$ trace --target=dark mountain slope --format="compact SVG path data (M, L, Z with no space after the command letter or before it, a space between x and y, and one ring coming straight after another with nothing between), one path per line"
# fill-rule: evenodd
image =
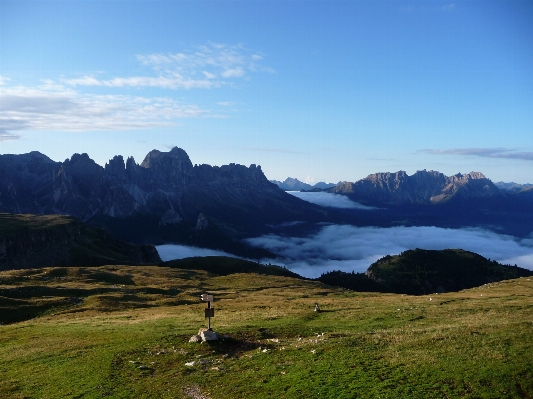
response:
M254 273L266 275L273 275L303 279L301 276L283 267L272 265L263 265L243 259L228 257L214 256L208 257L195 257L169 261L161 263L160 266L192 270L202 270L219 275L228 275L238 273Z
M20 155L0 155L0 211L13 213L62 214L72 215L97 226L106 227L118 238L140 243L186 242L190 244L217 247L217 242L265 232L266 225L298 220L318 222L325 221L331 210L326 210L289 195L267 180L259 166L253 165L249 167L233 164L221 166L193 165L185 151L176 147L169 152L151 151L139 166L132 157L124 161L123 156L115 156L102 168L85 154L76 154L63 162L54 162L38 152ZM127 231L125 226L135 226ZM204 228L210 225L217 228Z
M154 247L146 245L138 246L114 239L107 231L88 226L75 218L57 215L48 215L44 216L20 214L0 214L0 270L44 267L49 266L91 266L115 264L131 265L136 264L153 264L161 261Z
M361 291L375 291L399 293L416 295L454 291L476 287L488 283L533 275L533 271L514 266L502 265L495 261L491 261L477 254L459 249L433 250L416 249L407 251L395 256L386 256L372 264L364 274L351 274L340 272L332 272L322 275L318 280L325 283Z

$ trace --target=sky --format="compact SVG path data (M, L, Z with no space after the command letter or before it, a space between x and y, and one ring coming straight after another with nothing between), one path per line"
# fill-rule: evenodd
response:
M174 145L185 149L194 164L260 164L268 179L282 180L290 176L309 183L355 181L377 172L436 170L448 175L478 171L495 181L533 183L533 2L516 0L498 1L257 1L118 1L48 1L0 0L0 154L19 154L38 150L57 162L85 152L102 166L115 155L133 156L139 164L150 150L169 151Z

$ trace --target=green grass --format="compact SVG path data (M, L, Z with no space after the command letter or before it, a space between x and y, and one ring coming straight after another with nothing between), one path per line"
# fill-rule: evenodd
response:
M203 271L141 266L109 266L93 268L55 268L1 272L0 277L0 321L7 324L0 326L0 398L272 398L533 398L533 281L528 278L509 280L455 293L421 296L351 292L312 281L280 276L241 274L219 275ZM208 344L188 343L189 338L206 325L199 294L209 292L215 296L213 328L225 336L222 340ZM10 314L19 312L26 308L25 317L19 316L16 323ZM313 312L315 302L319 303L322 313Z
M6 237L19 234L22 229L35 230L46 230L58 226L67 225L71 223L75 220L74 218L62 215L44 215L40 216L25 214L20 214L0 213L0 237Z

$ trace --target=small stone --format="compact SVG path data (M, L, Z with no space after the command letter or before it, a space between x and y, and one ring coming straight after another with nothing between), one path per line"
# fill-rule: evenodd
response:
M143 370L148 369L148 367L144 365L140 365L142 366L139 366L139 369Z
M202 337L199 335L196 335L192 336L189 340L189 342L198 343L198 342L202 342Z
M185 366L189 367L193 367L196 363L195 361L193 361L185 363Z

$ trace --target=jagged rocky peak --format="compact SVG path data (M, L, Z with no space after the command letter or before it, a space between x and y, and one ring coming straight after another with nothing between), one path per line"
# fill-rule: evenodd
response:
M107 164L106 162L105 168L106 172L112 173L113 174L117 174L121 173L125 171L125 165L124 160L122 155L115 155Z
M232 163L228 165L224 165L220 167L220 171L222 176L233 180L239 180L243 179L245 180L250 179L255 180L262 179L260 180L266 179L262 171L260 166L256 166L255 164L251 164L249 168L243 165Z
M179 167L181 169L185 169L189 170L192 169L192 164L187 153L182 149L177 147L173 147L169 152L162 152L157 150L153 150L147 154L144 160L141 164L141 167L155 169L162 167L169 166Z
M103 168L90 158L87 153L79 154L75 152L70 159L70 160L66 159L62 166L63 170L68 171L70 174L80 176L94 176L98 174L103 171Z
M271 184L263 173L259 165L252 164L248 167L239 164L231 163L227 165L217 166L206 165L208 164L194 165L193 172L195 180L204 184L215 185L224 185L228 184L234 187L255 187L264 185L265 183L270 186Z
M471 172L467 174L459 173L449 177L439 172L422 170L417 172L410 176L404 171L400 171L393 173L388 172L372 174L354 183L344 182L331 189L330 192L347 194L361 200L376 201L386 203L438 203L445 202L456 196L476 198L502 195L498 188L480 172Z
M162 152L157 150L153 150L147 154L139 168L133 168L143 170L144 180L145 184L149 182L156 184L156 186L162 189L172 188L176 188L189 182L192 174L193 166L186 152L182 148L175 147L168 152ZM138 173L139 171L134 172Z
M116 155L107 163L104 168L106 173L114 178L119 182L123 183L128 180L126 169L126 165L122 156L123 155Z
M467 174L465 174L457 173L457 174L450 177L451 181L460 181L465 182L471 180L487 179L486 178L481 172L475 172L473 171Z
M38 161L51 164L55 164L55 162L45 155L41 153L38 151L32 151L29 153L22 156L26 155L31 161Z

